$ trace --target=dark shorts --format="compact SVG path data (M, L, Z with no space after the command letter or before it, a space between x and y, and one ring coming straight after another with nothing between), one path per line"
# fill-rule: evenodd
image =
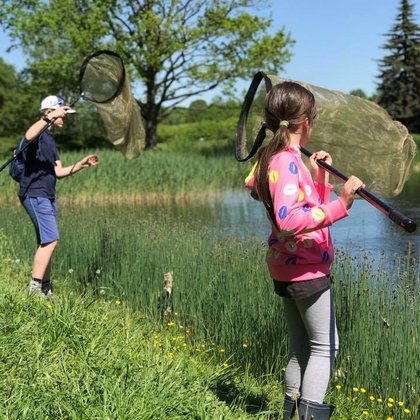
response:
M57 212L55 200L43 197L21 197L20 199L22 204L29 216L35 228L38 244L46 244L58 240L59 236L56 219L56 212Z

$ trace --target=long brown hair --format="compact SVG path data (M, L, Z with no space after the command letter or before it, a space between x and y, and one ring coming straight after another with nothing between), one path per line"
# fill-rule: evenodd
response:
M276 220L269 188L268 179L268 171L269 165L274 154L286 149L290 143L290 133L295 133L300 124L307 118L310 126L316 114L315 99L312 93L298 83L286 81L273 86L265 98L264 108L265 120L268 129L273 132L273 137L267 145L260 149L258 155L257 176L257 191L259 198L264 205L270 218L276 227ZM288 122L280 124L281 121Z

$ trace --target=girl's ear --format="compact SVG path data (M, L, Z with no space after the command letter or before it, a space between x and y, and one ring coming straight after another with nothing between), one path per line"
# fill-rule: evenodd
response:
M306 117L302 123L302 124L304 128L309 128L310 126L309 121L310 120Z

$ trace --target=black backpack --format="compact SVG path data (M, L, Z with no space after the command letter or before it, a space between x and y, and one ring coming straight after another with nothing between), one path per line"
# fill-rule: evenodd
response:
M26 143L24 139L21 139L14 151L13 156L16 157L11 163L9 167L9 174L16 182L20 182L23 173L25 169L26 151L22 151Z

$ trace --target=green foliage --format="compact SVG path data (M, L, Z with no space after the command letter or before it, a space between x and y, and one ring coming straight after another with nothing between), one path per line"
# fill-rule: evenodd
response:
M187 124L171 125L160 124L158 131L158 138L165 150L192 151L200 151L214 149L215 152L223 152L233 154L233 149L234 135L237 121L236 117L219 121L215 120L206 120L199 122Z
M26 90L26 85L21 79L12 66L7 64L0 58L0 112L1 116L0 123L0 138L7 137L14 135L22 129L22 125L29 123L31 116L31 110L33 105Z
M29 56L29 67L25 73L31 82L34 91L43 92L52 90L60 94L70 102L78 93L77 81L78 69L84 56L96 49L108 47L122 54L135 86L143 87L142 112L146 120L146 146L152 148L156 146L156 128L160 119L183 100L221 86L231 86L237 78L248 78L262 68L269 72L279 72L291 56L289 48L293 41L283 28L271 36L267 34L272 21L271 17L255 15L255 3L251 0L193 1L187 0L134 2L127 0L112 0L75 2L71 0L32 2L22 2L18 0L4 0L0 7L0 21L3 28L22 46Z
M380 82L378 86L378 103L387 110L393 118L400 121L407 126L410 131L420 131L420 74L419 70L420 64L420 26L415 23L414 16L414 5L408 0L401 0L398 14L395 23L387 35L388 40L384 47L389 54L380 61L380 72L379 76Z
M361 89L357 89L350 91L349 94L362 98L367 99L367 96L365 92Z

